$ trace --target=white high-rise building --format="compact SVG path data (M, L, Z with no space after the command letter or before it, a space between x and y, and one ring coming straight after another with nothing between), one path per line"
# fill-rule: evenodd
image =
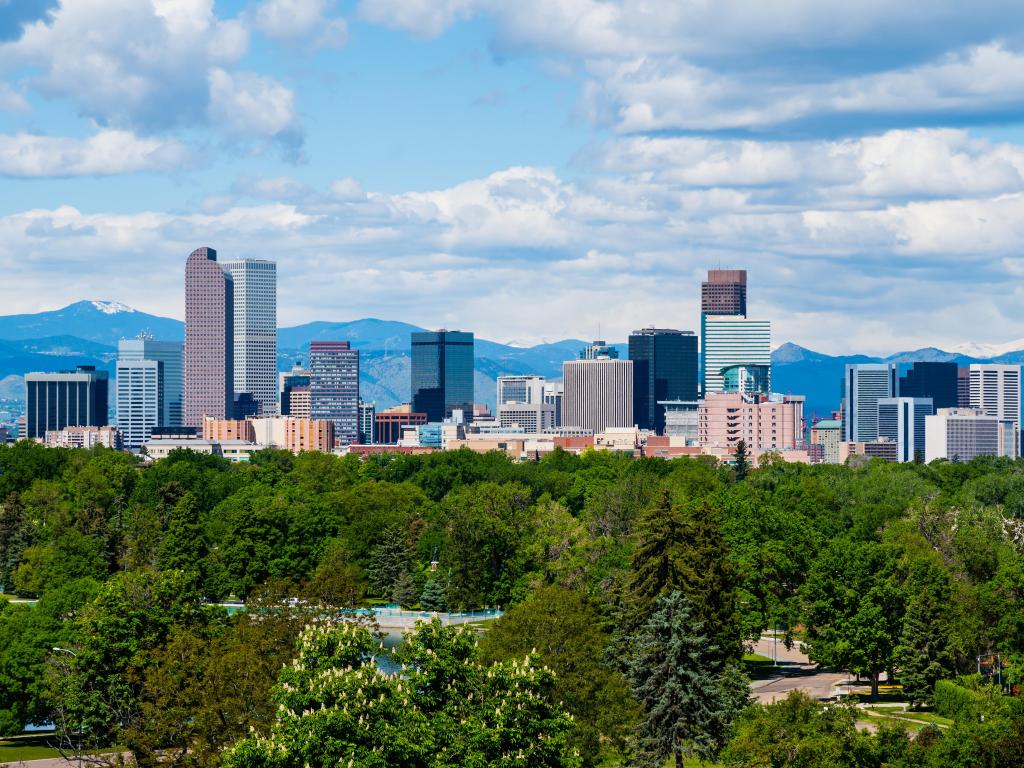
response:
M898 373L896 364L873 364L848 364L845 369L843 407L843 440L850 442L869 442L877 440L879 436L878 419L878 400L898 397Z
M544 402L544 392L546 381L544 377L532 375L504 375L497 378L497 402L499 406L505 403L516 403L535 404Z
M1013 421L1016 429L1020 430L1021 400L1021 367L1017 365L987 364L971 364L969 367L970 407L981 410L987 415Z
M545 401L545 391L546 381L542 376L526 375L508 375L497 377L497 420L503 429L516 430L534 434L556 427L555 405Z
M543 393L543 399L545 403L552 405L554 409L555 427L560 427L562 424L561 418L562 414L562 405L564 393L564 384L561 382L548 382L544 384Z
M234 393L250 393L258 405L260 415L274 415L277 411L277 296L276 263L268 260L244 259L222 262L223 269L233 278L233 353Z
M609 358L589 359L563 362L563 383L564 387L561 426L578 427L600 433L611 427L634 427L633 402L633 361Z
M1017 444L1017 427L1013 421L986 414L983 410L971 408L939 408L936 414L925 417L925 463L940 459L965 462L979 456L1002 456L1015 459L1019 456Z
M133 450L138 449L150 439L153 429L160 425L161 398L160 393L160 363L155 360L137 359L119 360L116 364L116 402L117 424L121 434L124 447Z
M771 345L771 325L769 320L750 319L742 315L717 315L709 314L704 317L703 335L704 347L701 351L704 374L705 390L703 394L725 392L722 370L734 366L767 366L769 370L768 378L770 387Z
M902 463L916 461L923 461L925 453L925 418L934 414L933 399L929 398L896 397L879 399L877 404L878 410L878 437L889 439L897 444L897 461Z
M159 404L156 424L159 426L176 427L183 425L184 375L184 346L182 342L158 341L143 338L141 339L121 339L118 345L118 363L127 363L141 361L155 361L159 363L158 376L158 390Z

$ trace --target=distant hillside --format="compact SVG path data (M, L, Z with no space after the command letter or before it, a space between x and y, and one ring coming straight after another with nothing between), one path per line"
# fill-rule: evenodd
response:
M161 340L182 340L185 334L182 321L157 316L138 311L117 302L103 301L80 301L61 309L31 314L0 316L0 339L13 340L40 339L63 336L70 336L115 347L120 338L135 338L141 333L148 333Z

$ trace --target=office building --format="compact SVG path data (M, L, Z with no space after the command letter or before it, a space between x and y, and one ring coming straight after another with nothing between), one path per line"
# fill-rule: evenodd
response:
M91 449L100 446L116 450L120 450L123 446L120 430L116 427L110 426L68 426L58 430L48 430L45 434L43 442L48 447L75 448Z
M118 343L118 363L130 363L140 361L154 361L158 363L158 406L157 425L167 427L175 427L183 425L184 350L182 342L174 341L159 341L143 338L123 339Z
M298 418L312 418L312 403L311 390L309 386L297 387L289 389L289 411L288 415Z
M595 340L589 345L583 348L579 354L579 359L584 360L590 360L604 358L615 359L619 359L619 351L615 346L607 344L604 340Z
M277 285L276 262L257 259L242 259L222 262L222 268L232 279L233 293L233 385L235 393L251 393L259 415L273 415L277 413Z
M879 459L893 463L898 462L898 448L896 442L880 436L877 440L869 441L845 441L840 443L839 448L840 464L846 464L851 456L863 456L869 459Z
M124 446L130 450L137 450L150 439L153 429L159 425L161 407L160 388L160 362L153 360L119 360L116 365L116 378L115 382L117 423L122 435Z
M530 434L538 434L555 428L555 413L554 406L545 402L533 403L518 403L510 402L499 405L497 419L502 429Z
M562 425L561 419L564 390L564 384L561 382L547 382L544 384L543 395L544 402L553 406L555 423L556 428Z
M701 356L699 361L698 382L701 393L720 390L709 390L707 386L707 372L718 370L707 366L706 356L708 347L707 320L708 316L730 316L747 317L747 275L745 270L729 270L715 269L708 271L707 280L702 283L701 292L701 329L700 348Z
M375 419L376 411L376 406L375 402L365 403L360 399L359 406L359 442L362 444L373 444L376 439L376 423Z
M847 442L869 442L878 439L878 400L899 397L897 368L896 364L847 364L845 370L843 396L843 440Z
M452 416L454 410L462 410L465 422L473 419L474 387L474 335L470 332L440 330L435 332L413 332L411 342L411 380L412 412L427 413L428 421L439 423Z
M741 364L724 367L720 372L722 379L722 391L726 393L739 393L749 395L762 394L766 395L770 394L770 366L760 365Z
M915 362L899 380L899 393L901 397L920 398L930 398L935 408L951 408L959 406L958 389L958 365L952 362Z
M294 388L303 387L308 390L310 383L310 372L297 361L290 371L280 372L279 377L279 411L282 416L292 415L291 410L291 392Z
M561 423L566 426L586 429L595 433L602 432L611 427L634 427L633 400L633 361L608 358L568 361L563 363L563 379L564 391Z
M334 437L338 445L346 445L359 442L359 351L352 349L348 341L312 341L310 347L309 369L310 374L311 417L315 419L328 420L334 423Z
M702 320L703 326L703 337L702 360L704 367L704 394L725 392L725 376L723 372L735 366L760 366L768 370L768 390L770 388L771 344L771 321L750 319L739 315L704 315Z
M970 369L964 365L957 368L957 407L966 408L970 408Z
M803 427L804 396L775 396L770 399L763 396L746 396L739 393L709 393L698 407L698 443L705 451L727 459L735 454L737 445L742 439L752 459L767 451L782 453L802 449L804 440Z
M665 420L664 435L679 441L685 446L697 446L699 440L698 417L698 410L699 402L695 400L687 401L674 400L658 402L660 406L664 408Z
M94 366L79 366L73 371L50 373L35 372L25 374L26 397L25 430L19 432L19 437L42 439L47 431L59 431L69 426L106 426L108 422L108 372L97 371Z
M668 329L646 328L632 332L629 338L629 358L633 363L634 382L633 387L633 412L636 425L641 429L664 434L665 426L665 408L658 403L665 401L696 401L698 394L698 340L693 332Z
M1004 456L1015 460L1019 454L1017 445L1016 424L1011 420L987 414L982 410L970 408L939 409L936 413L925 418L925 461L930 462L939 459L967 462L979 456Z
M201 427L204 417L225 418L234 413L233 332L233 286L231 277L218 264L215 249L202 247L192 252L187 259L185 280L186 294L184 401L184 422L186 426Z
M878 437L887 439L897 444L895 461L902 463L924 460L925 448L925 418L935 412L931 398L913 398L902 396L894 398L878 399Z
M969 368L970 384L970 408L982 410L986 415L995 416L1001 419L1013 421L1018 431L1020 426L1021 370L1020 365L984 364L971 364Z
M506 403L533 404L543 403L546 381L544 377L532 375L505 375L497 377L497 397L496 402L499 406Z
M334 427L331 421L276 416L272 417L258 417L241 420L204 419L202 440L216 444L236 444L247 443L259 448L274 448L298 453L310 451L329 452L334 448Z
M820 460L822 463L835 464L841 463L839 455L839 448L841 440L842 424L840 420L829 419L819 421L811 427L810 440L812 445L820 446L821 452Z
M378 444L395 445L401 440L403 429L408 426L417 426L426 424L428 420L426 413L413 412L410 404L406 403L379 412L375 414L376 438Z

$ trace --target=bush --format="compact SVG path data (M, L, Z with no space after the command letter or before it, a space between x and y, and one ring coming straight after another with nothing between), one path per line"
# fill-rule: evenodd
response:
M960 721L977 719L979 711L985 697L981 694L965 687L952 680L940 680L935 683L934 710L938 715Z

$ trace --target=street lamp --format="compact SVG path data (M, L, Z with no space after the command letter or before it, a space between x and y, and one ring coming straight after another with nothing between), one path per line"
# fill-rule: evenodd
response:
M79 736L78 765L81 768L83 764L83 750L84 728L84 718L80 725ZM55 646L51 648L54 652L67 654L74 658L78 657L77 653L69 649Z

